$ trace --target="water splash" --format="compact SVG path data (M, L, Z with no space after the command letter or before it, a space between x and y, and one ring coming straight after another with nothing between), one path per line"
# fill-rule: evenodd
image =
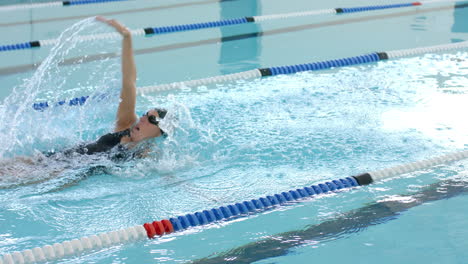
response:
M83 158L68 160L47 158L43 153L52 150L59 150L76 144L81 141L93 140L97 133L110 130L118 102L119 80L120 66L117 59L110 59L88 64L77 63L64 67L63 62L70 56L82 53L89 53L88 49L97 49L101 50L110 49L116 50L120 45L114 40L105 40L98 42L80 42L80 36L93 34L113 30L92 18L77 22L65 30L59 37L57 43L50 51L47 57L30 78L24 80L23 84L15 87L10 95L6 97L0 105L0 145L1 175L0 188L40 182L61 175L63 180L69 177L73 178L77 175L72 168L77 168L83 162ZM88 102L80 107L54 104L62 100L76 98L85 95L90 95ZM50 107L43 111L37 111L32 108L33 104L42 101L51 102ZM101 160L93 163L98 165Z
M43 154L51 150L55 152L71 147L81 142L95 140L101 135L112 131L119 99L120 83L120 58L109 59L88 63L78 61L71 65L64 64L68 57L80 54L89 54L91 50L117 50L121 45L115 40L101 40L97 42L81 42L80 37L84 35L91 35L113 30L108 26L89 18L78 22L65 30L60 36L47 57L33 75L14 90L0 105L0 159L4 165L0 172L12 177L1 177L0 188L35 183L39 184L38 188L46 191L78 181L84 166L104 166L110 168L108 173L133 178L138 178L185 168L197 163L198 157L198 148L211 144L211 139L204 136L204 131L193 122L189 109L182 103L178 102L173 96L140 98L137 112L145 112L150 107L158 106L168 108L168 113L165 119L161 121L161 127L170 135L165 140L159 139L150 140L138 147L150 150L146 158L117 165L105 157L76 157L72 159L60 158L49 158ZM33 103L44 101L53 102L84 96L89 95L87 102L82 106L53 105L43 111L35 111L32 107Z
M96 123L106 117L112 104L88 104L83 107L52 106L48 110L41 112L33 110L32 105L39 101L55 102L85 95L91 95L91 99L103 94L115 98L115 93L110 90L118 85L119 66L116 60L107 60L85 65L78 62L69 66L61 65L69 55L85 52L89 48L105 49L105 47L116 47L115 40L110 40L88 43L79 41L79 36L87 34L93 34L104 30L109 31L105 26L97 22L92 17L78 22L65 30L60 36L57 43L51 50L48 56L34 73L31 78L24 80L24 83L14 88L12 93L0 104L0 158L4 158L22 155L30 155L37 150L41 151L69 144L74 141L87 139L86 131L91 130L91 124Z
M192 117L190 109L181 101L176 98L171 94L166 97L159 97L145 96L139 99L139 104L137 112L145 113L149 108L156 107L165 107L168 111L165 118L160 121L159 126L167 133L167 137L162 137L151 139L143 143L138 147L149 150L143 159L138 160L138 162L122 164L111 169L113 174L128 178L140 178L157 175L164 175L173 174L174 171L183 171L194 167L207 160L211 160L210 150L216 147L217 141L209 136L209 127L202 124Z

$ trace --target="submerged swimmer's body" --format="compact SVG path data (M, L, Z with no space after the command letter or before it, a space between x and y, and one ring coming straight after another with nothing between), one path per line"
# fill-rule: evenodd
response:
M115 20L108 20L102 17L97 17L96 19L112 27L122 35L122 53L121 58L122 84L120 96L120 102L118 106L114 132L104 135L94 142L80 145L64 151L56 152L50 152L37 158L23 157L17 157L11 160L0 161L0 187L6 187L10 184L2 184L2 180L9 182L5 177L9 176L19 180L23 176L29 176L29 180L20 181L12 185L27 184L43 181L58 175L65 169L72 166L66 165L55 168L50 167L46 170L49 175L43 175L39 178L33 177L39 166L46 167L49 162L45 161L45 158L51 158L57 161L61 161L74 155L93 155L107 153L105 154L113 153L113 156L120 160L123 158L133 157L135 152L131 153L131 149L135 148L137 144L145 140L165 135L165 133L159 126L159 121L165 117L167 111L163 109L151 109L142 116L138 117L135 112L136 104L136 76L137 76L133 53L131 33L127 28Z

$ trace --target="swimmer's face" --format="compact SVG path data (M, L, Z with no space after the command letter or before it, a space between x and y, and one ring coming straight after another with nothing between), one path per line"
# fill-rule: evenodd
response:
M156 110L152 109L147 112L147 113L140 117L138 123L132 127L131 131L131 135L132 141L137 142L142 140L161 136L162 134L161 130L155 121L159 119L159 115Z

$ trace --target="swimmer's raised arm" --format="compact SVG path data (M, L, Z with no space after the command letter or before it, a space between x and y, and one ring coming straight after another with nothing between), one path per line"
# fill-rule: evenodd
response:
M132 126L136 122L138 118L135 113L136 99L136 69L133 52L131 33L127 28L115 20L109 20L98 16L96 19L109 25L116 29L123 37L122 44L122 58L121 62L122 66L122 87L120 96L121 100L118 107L115 131L122 131Z

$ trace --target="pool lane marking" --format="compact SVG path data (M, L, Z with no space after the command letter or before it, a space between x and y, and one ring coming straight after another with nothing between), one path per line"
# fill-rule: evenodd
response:
M238 0L206 0L204 1L192 2L172 4L168 5L142 8L121 10L121 11L106 12L102 12L98 13L75 16L62 17L54 18L40 19L27 21L7 23L0 23L0 27L8 27L29 24L35 24L51 22L57 21L72 20L88 18L92 16L98 16L96 15L107 16L111 16L123 14L135 13L152 11L177 8L191 6L202 5L221 2L232 2ZM1 6L0 11L2 11Z
M430 12L435 11L442 11L457 8L464 8L468 7L468 2L467 4L441 7L429 8L389 14L354 18L350 18L339 20L320 23L296 26L261 32L236 35L226 37L209 39L191 42L171 44L168 45L135 50L133 54L137 55L187 48L200 46L204 45L236 40L267 36L313 29L344 24L349 23L353 23L391 18ZM120 55L114 52L109 53L97 54L66 59L58 65L60 66L76 64L77 62L84 63L110 58L119 57ZM18 73L36 69L41 62L34 64L22 65L10 67L0 68L0 76ZM142 34L140 29L140 34Z
M343 190L368 185L375 182L392 178L396 176L440 165L462 160L468 158L468 149L423 160L400 165L385 169L372 171L349 177L334 180L306 187L283 192L237 203L170 218L105 233L80 238L35 248L5 254L0 260L4 264L29 263L59 260L64 257L77 256L89 251L144 239L145 237L152 239L176 232L221 221L227 221L260 213L281 206L286 206L320 195L339 192Z
M436 52L448 51L451 50L468 48L468 41L424 47L383 52L377 52L351 57L310 63L264 68L257 69L231 74L217 76L194 80L178 82L160 85L140 87L137 88L137 94L140 95L154 93L179 89L183 90L187 88L205 85L242 80L254 79L259 78L284 74L293 74L299 72L324 70L333 68L350 66L381 61L385 60ZM70 105L68 106L83 105L89 98L89 96L83 96L68 100L63 100L56 103L52 103L53 106ZM33 109L42 111L50 107L50 102L39 102L32 105ZM102 95L93 99L101 100L106 99Z
M329 14L341 14L362 12L378 10L399 8L416 6L420 6L424 4L424 0L423 2L416 2L388 5L382 5L359 7L343 8L339 8L320 10L282 14L247 17L228 19L217 21L198 23L178 25L158 27L149 27L141 29L136 29L131 31L132 35L137 36L151 36L170 33L205 29L249 23L254 23L257 21L263 21L284 18ZM48 39L46 40L38 40L27 42L4 45L0 45L0 52L29 49L57 44L58 39ZM78 40L83 41L95 41L95 40L120 38L120 34L106 33L98 34L77 37ZM430 5L435 2L437 3L440 1L429 1Z

